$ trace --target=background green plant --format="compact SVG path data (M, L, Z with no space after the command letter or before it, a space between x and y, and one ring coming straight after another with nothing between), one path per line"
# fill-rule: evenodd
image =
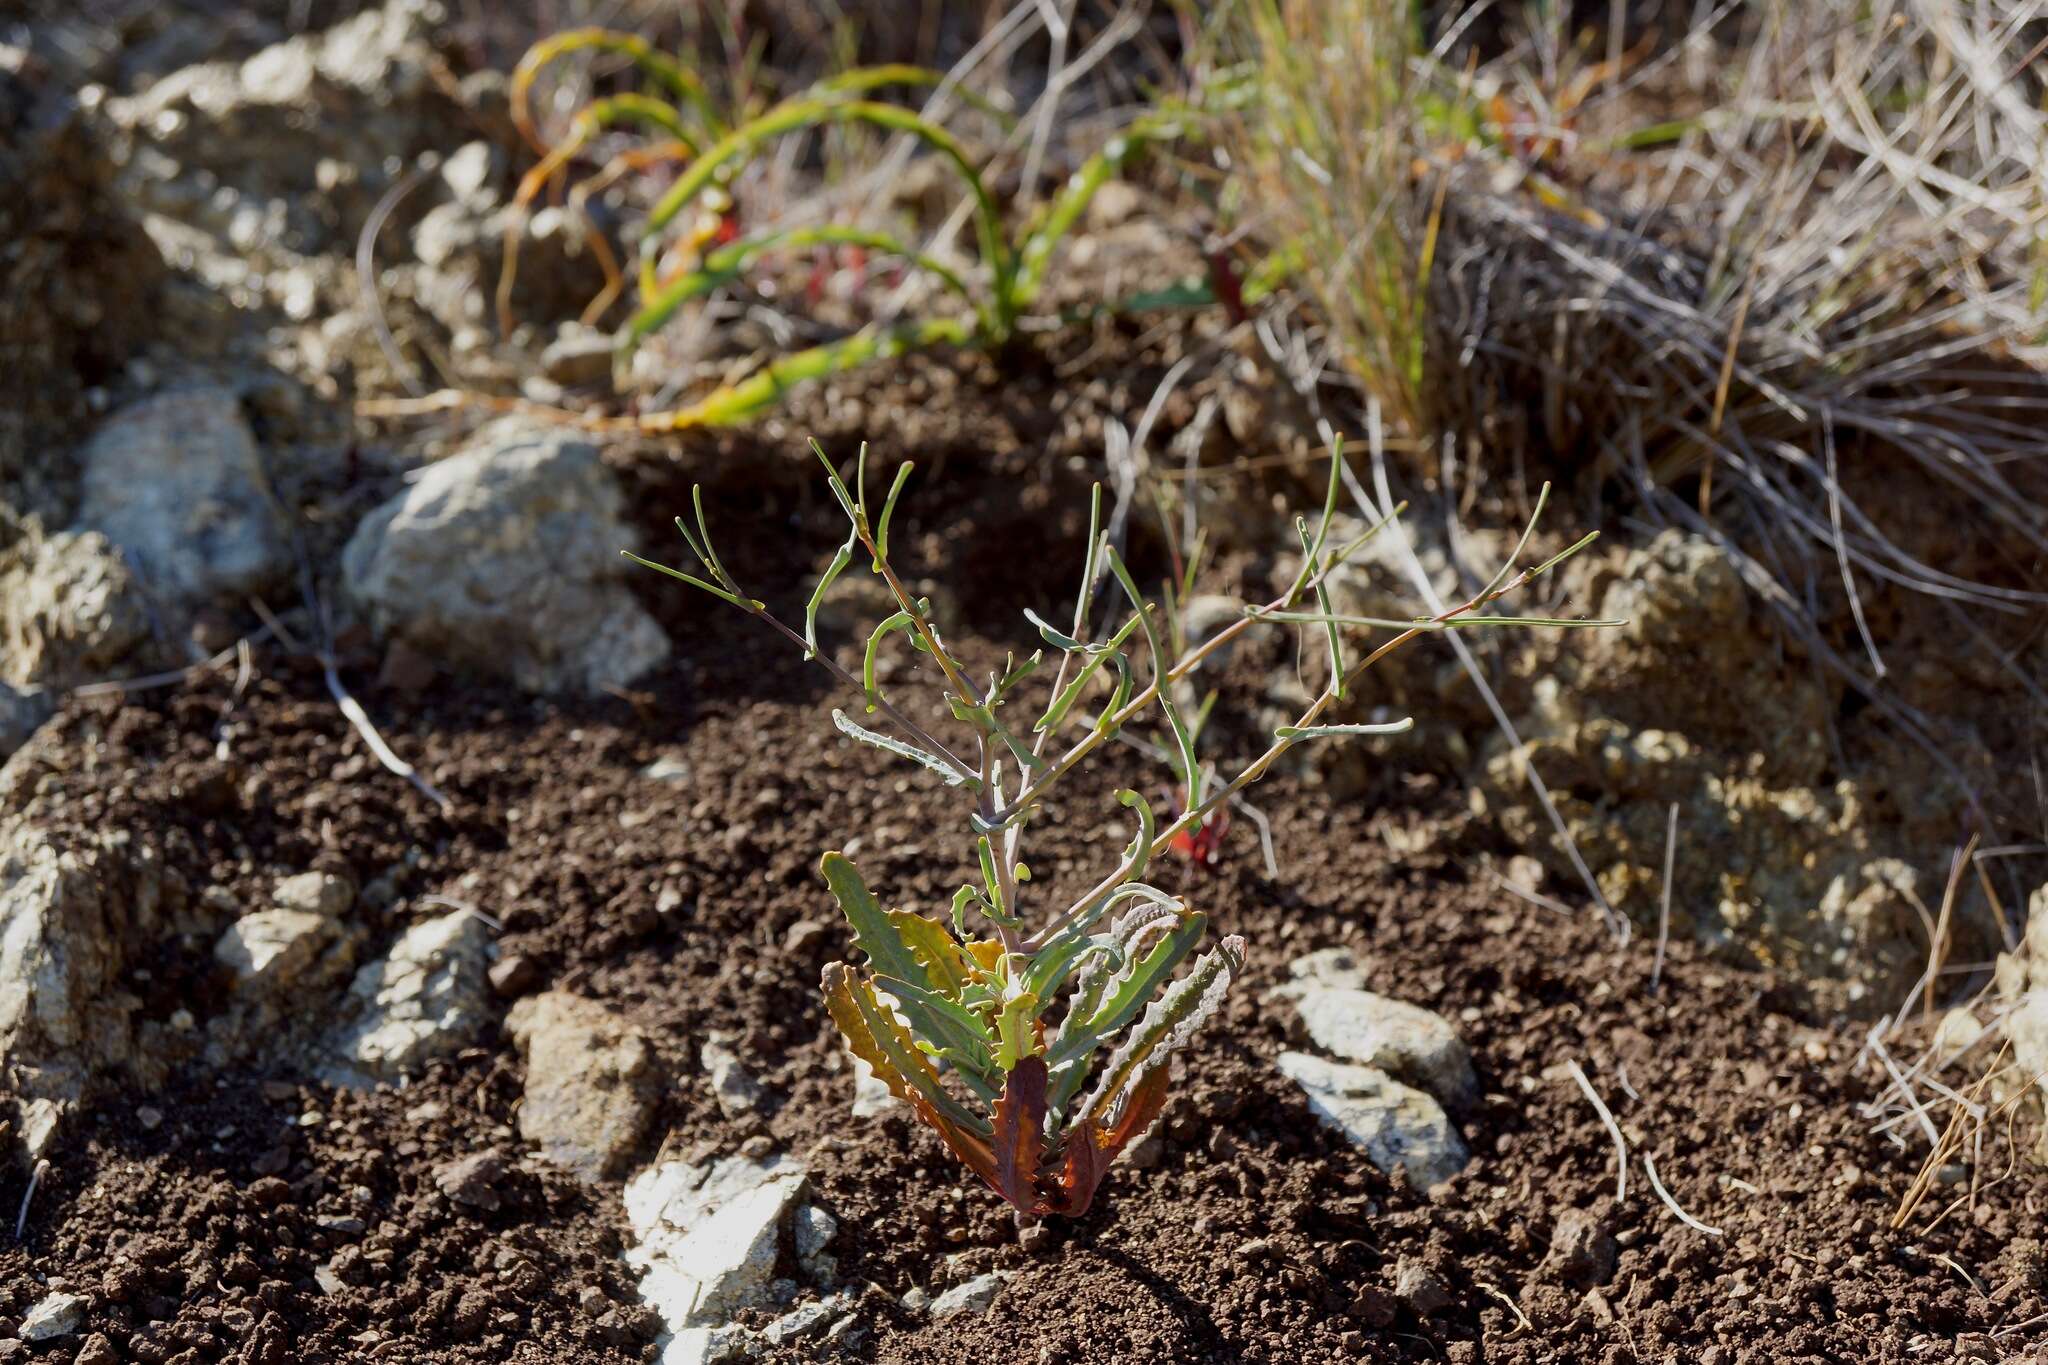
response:
M774 405L790 387L919 348L943 344L999 349L1009 344L1043 288L1057 247L1076 225L1090 200L1143 147L1180 138L1191 126L1188 112L1164 107L1143 113L1084 161L1060 190L1013 231L967 149L949 129L908 109L872 97L890 87L926 88L942 84L941 73L906 65L854 68L762 110L726 123L701 83L682 65L630 34L584 28L537 43L515 70L511 92L515 121L542 158L522 182L516 202L522 210L604 130L634 125L663 139L640 154L681 163L680 174L639 225L631 288L633 311L616 335L616 356L622 366L648 337L769 252L820 247L859 247L929 276L964 309L961 315L875 323L847 337L781 356L747 379L727 384L687 407L640 418L642 430L672 430L740 422ZM831 224L766 230L705 250L730 202L726 190L745 169L784 140L848 126L911 138L947 168L971 202L979 260L976 270L956 271L893 234L867 227ZM540 137L528 109L532 82L548 64L578 51L601 51L625 58L645 73L652 90L597 98L577 112L563 141L551 146ZM610 245L593 228L586 233L608 279L584 320L594 322L626 286ZM501 326L509 331L520 224L509 227L497 301ZM582 204L593 184L608 183L635 163L617 156L571 191L571 203ZM991 113L987 102L955 88L964 103ZM680 259L681 267L664 273L664 262Z

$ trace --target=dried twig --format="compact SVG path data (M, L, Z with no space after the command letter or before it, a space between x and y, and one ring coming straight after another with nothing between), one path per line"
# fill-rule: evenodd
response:
M1656 1171L1653 1160L1646 1152L1642 1158L1648 1178L1654 1191L1667 1208L1684 1224L1706 1235L1720 1237L1725 1235L1723 1230L1706 1224L1682 1209L1662 1183Z
M1923 990L1923 1020L1931 1018L1934 1005L1934 992L1942 961L1946 955L1948 935L1958 891L1965 869L1970 866L1973 853L1979 841L1979 835L1973 832L1965 845L1954 858L1929 949L1929 966Z
M39 1159L33 1169L19 1208L14 1234L17 1242L22 1240L32 1199L49 1167L48 1159Z
M1613 1139L1617 1155L1617 1184L1616 1205L1625 1203L1627 1183L1628 1155L1625 1138L1611 1111L1593 1087L1579 1063L1574 1059L1566 1064L1572 1077L1591 1103Z
M1660 903L1658 932L1649 989L1654 994L1659 988L1668 942L1673 877L1675 862L1675 846L1680 804L1673 802L1668 809L1667 836Z

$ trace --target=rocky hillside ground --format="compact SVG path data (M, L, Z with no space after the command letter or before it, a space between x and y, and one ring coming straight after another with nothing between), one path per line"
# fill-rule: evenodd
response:
M1272 781L1213 865L1175 874L1254 957L1158 1128L1132 1150L1088 1219L1019 1229L839 1046L815 999L818 969L847 950L813 865L838 845L903 904L940 908L956 878L933 794L820 722L830 701L769 638L628 570L619 548L665 553L690 482L705 482L730 560L794 610L837 541L801 441L871 442L922 470L899 524L923 593L994 659L1070 586L1104 449L1162 393L1151 443L1218 550L1190 620L1220 621L1290 577L1285 515L1316 497L1317 394L1295 392L1254 328L1207 313L1073 323L1003 357L914 357L808 391L749 431L622 442L516 417L370 425L350 405L449 383L565 404L608 397L608 348L575 320L599 276L564 214L541 212L526 230L513 336L489 311L523 154L473 32L425 0L307 8L302 22L79 10L0 28L0 1060L9 1161L0 1177L0 1361L1170 1360L2012 1359L2048 1338L2048 1261L2030 1214L2039 1116L2026 1077L2048 1072L2048 862L2038 841L2039 630L1995 636L1912 594L1870 599L1902 696L1943 723L1937 752L1860 706L1776 630L1712 543L1567 496L1544 535L1608 532L1537 607L1627 620L1617 630L1474 638L1489 697L1436 639L1371 674L1355 718L1415 714L1414 736L1374 748L1322 750ZM1419 592L1476 587L1513 542L1524 490L1459 491L1413 470L1407 557L1390 537L1333 586L1338 611L1408 617ZM1104 196L1068 252L1061 301L1125 294L1202 268L1173 202L1142 181ZM1231 655L1213 725L1225 743L1306 699L1293 647L1278 638ZM660 381L717 374L774 342L769 320L747 313L673 342ZM1078 892L1103 850L1079 798L1040 878ZM857 660L874 605L853 582L822 617L832 647ZM1963 573L1984 549L1931 526L1920 554ZM890 210L929 226L951 209L906 175ZM1160 571L1167 547L1138 514L1132 557ZM1117 781L1162 781L1132 753Z

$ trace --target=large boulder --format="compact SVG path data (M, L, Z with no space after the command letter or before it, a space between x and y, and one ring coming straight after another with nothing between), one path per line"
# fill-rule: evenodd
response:
M661 663L670 652L666 636L623 584L620 549L633 544L618 489L589 439L571 432L507 420L484 428L461 452L429 467L411 487L366 517L344 550L346 592L374 629L452 665L504 677L529 690L548 693L589 693L631 682Z

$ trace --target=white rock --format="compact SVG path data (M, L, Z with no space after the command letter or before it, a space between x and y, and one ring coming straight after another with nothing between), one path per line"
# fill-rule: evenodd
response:
M1971 1049L1984 1037L1987 1029L1967 1007L1956 1007L1947 1011L1937 1028L1932 1043L1935 1067L1945 1067Z
M280 880L273 889L272 900L280 908L333 918L346 914L353 904L356 894L354 885L345 877L322 871L310 871Z
M2006 1015L2004 1026L2020 1075L2048 1089L2048 988L2037 988L2027 991L2016 1007Z
M1313 1113L1359 1146L1374 1166L1390 1173L1396 1165L1405 1165L1413 1182L1426 1189L1460 1172L1468 1161L1468 1151L1435 1098L1410 1088L1371 1067L1332 1061L1289 1050L1278 1058L1279 1069L1303 1089Z
M518 1001L507 1014L507 1028L526 1059L527 1071L519 1124L522 1137L535 1144L548 1159L589 1181L613 1173L639 1142L654 1112L655 1057L642 1035L602 1005L565 991L551 991Z
M343 552L343 576L348 594L379 633L401 637L431 659L503 676L534 692L593 692L637 679L668 657L668 639L622 582L629 565L618 552L634 543L618 488L589 440L575 433L500 421L479 431L462 452L430 466L410 488L364 518Z
M754 1332L737 1324L710 1328L686 1328L669 1336L659 1358L659 1365L722 1365L747 1358L758 1344Z
M934 1320L941 1320L964 1312L978 1314L987 1312L1001 1291L1010 1273L992 1270L948 1289L931 1301L928 1315Z
M441 176L449 191L459 200L471 205L488 207L492 199L491 183L496 167L496 159L492 145L482 140L465 145L450 155L442 165Z
M24 1101L20 1106L19 1121L21 1132L21 1146L26 1159L32 1162L47 1156L71 1105L45 1097Z
M257 912L241 917L224 932L213 948L215 960L233 971L237 990L271 992L290 985L312 966L336 935L333 922L321 916L294 910L277 909Z
M281 514L267 483L256 443L233 392L204 387L159 393L122 410L95 431L82 450L80 527L103 533L127 554L150 593L196 605L229 594L237 599L268 584L288 565L289 554Z
M1294 982L1280 988L1281 993L1296 993L1315 986L1364 991L1368 986L1368 976L1365 966L1351 949L1339 946L1318 950L1292 960L1288 967Z
M161 1079L162 1058L136 1046L132 1017L141 1005L124 981L130 944L153 942L162 927L162 877L157 858L117 830L55 844L36 826L18 822L0 833L0 1060L16 1098L75 1098L93 1075L123 1069L150 1085Z
M486 1017L486 973L492 947L483 921L463 910L410 926L383 958L363 965L351 985L348 1004L355 1016L333 1039L330 1049L337 1062L328 1072L334 1083L360 1085L416 1073L426 1063L468 1044Z
M1478 1086L1467 1048L1449 1023L1429 1010L1363 990L1320 988L1304 991L1296 1003L1308 1036L1322 1049L1342 1059L1374 1067L1428 1091L1444 1103L1454 1106L1468 1105L1478 1098Z
M74 1334L82 1324L90 1304L87 1298L76 1294L57 1292L48 1295L35 1304L23 1318L18 1335L24 1342L40 1342Z
M665 1161L636 1175L626 1186L623 1202L636 1242L625 1254L626 1261L642 1271L641 1299L658 1312L679 1341L685 1331L722 1326L739 1310L765 1301L787 1215L801 1197L807 1180L803 1165L780 1153L765 1161L733 1156L707 1165Z
M865 1061L849 1052L846 1059L850 1062L854 1080L853 1115L857 1118L873 1118L889 1112L900 1103L888 1086Z
M762 1093L759 1085L743 1068L727 1037L714 1035L704 1041L700 1051L700 1060L710 1078L714 1098L726 1118L737 1120L753 1113L760 1105Z
M813 1281L827 1284L836 1277L837 1261L826 1249L837 1235L838 1222L831 1214L816 1205L807 1203L798 1208L793 1218L793 1235L798 1264Z

